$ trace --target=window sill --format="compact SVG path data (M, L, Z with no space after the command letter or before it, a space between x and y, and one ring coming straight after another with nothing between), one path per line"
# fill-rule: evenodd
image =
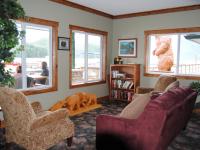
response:
M200 76L184 75L179 75L169 74L165 74L168 75L172 75L178 78L179 79L192 80L200 80ZM157 77L161 75L162 74L145 73L144 72L144 76L149 77Z
M70 85L70 89L82 87L96 85L101 84L105 84L106 82L106 80L101 80L103 81L99 81L88 83L82 83L74 85Z
M55 91L57 91L57 87L55 85L55 87L41 88L36 89L32 89L22 90L22 94L23 93L26 95L32 95L44 93Z

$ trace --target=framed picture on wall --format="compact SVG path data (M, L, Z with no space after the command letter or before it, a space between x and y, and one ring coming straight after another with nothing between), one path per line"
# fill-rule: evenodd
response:
M69 40L71 39L64 37L58 37L58 50L69 50Z
M119 53L118 55L122 57L137 57L137 38L132 38L130 39L120 39L118 40L119 44Z

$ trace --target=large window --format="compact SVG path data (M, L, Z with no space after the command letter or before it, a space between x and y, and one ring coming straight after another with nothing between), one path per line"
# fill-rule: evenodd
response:
M106 50L106 46L107 32L99 31L92 29L91 29L80 27L70 25L72 43L71 41L71 50L70 59L71 63L70 68L70 85L71 87L75 87L84 85L88 85L100 83L105 82L105 70Z
M15 88L23 91L27 94L31 94L45 92L49 91L56 90L57 87L56 82L56 71L57 73L56 66L56 59L55 48L57 37L57 33L58 23L56 22L49 21L33 18L29 18L29 21L16 21L16 24L19 31L25 31L25 37L18 42L24 47L24 50L18 51L17 52L13 62L9 64L6 64L6 69L9 69L11 71L12 75L15 79Z
M146 49L146 63L145 61L146 66L145 73L146 75L171 74L181 77L192 79L195 78L200 78L200 30L199 26L194 28L188 28L159 30L147 31L145 31Z

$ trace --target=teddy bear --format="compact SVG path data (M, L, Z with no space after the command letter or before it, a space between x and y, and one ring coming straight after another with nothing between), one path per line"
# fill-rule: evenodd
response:
M156 47L154 51L153 50L153 55L156 55L158 58L158 64L157 64L159 72L160 71L171 71L171 66L172 68L174 60L173 58L173 54L171 42L171 38L167 37L160 36L156 36Z

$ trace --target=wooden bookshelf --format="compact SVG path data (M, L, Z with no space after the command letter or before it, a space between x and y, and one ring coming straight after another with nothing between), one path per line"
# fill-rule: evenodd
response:
M109 95L111 100L116 100L131 101L134 94L136 90L136 87L140 85L140 64L114 64L110 66L110 82Z

